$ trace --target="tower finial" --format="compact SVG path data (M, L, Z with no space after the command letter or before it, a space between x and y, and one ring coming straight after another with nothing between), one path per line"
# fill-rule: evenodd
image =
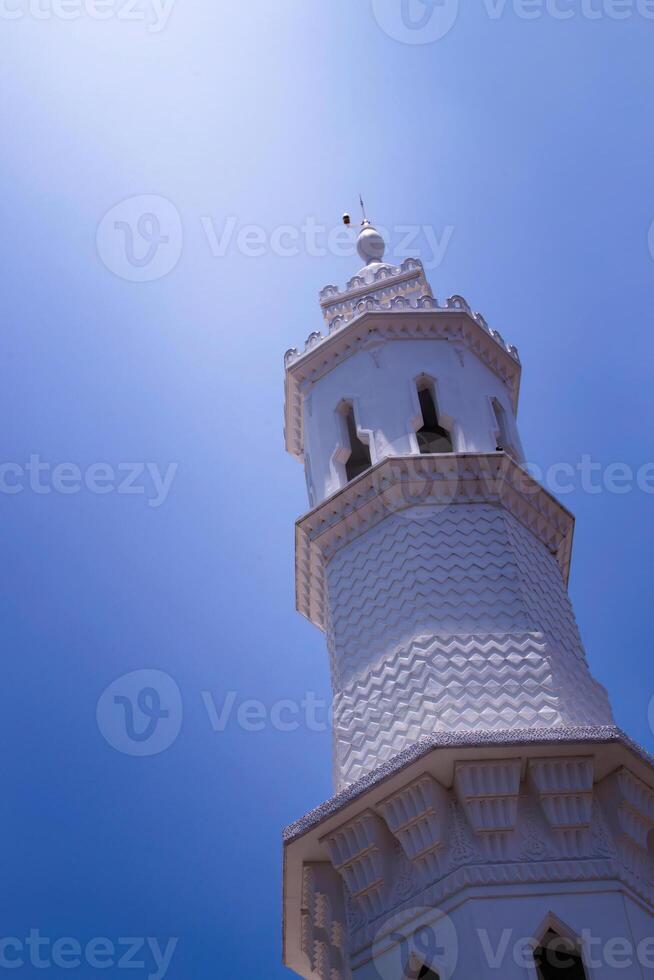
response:
M367 218L363 219L357 241L357 250L360 256L368 266L382 262L385 251L385 243L383 237Z
M368 222L368 220L363 199L361 193L359 195L359 199L362 212L363 220L364 224Z

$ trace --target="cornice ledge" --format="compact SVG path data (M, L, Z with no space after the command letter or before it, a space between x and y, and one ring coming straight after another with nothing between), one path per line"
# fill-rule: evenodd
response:
M566 585L569 574L574 526L574 519L570 512L507 454L502 452L388 457L309 512L296 523L296 606L299 612L320 628L324 629L325 588L324 565L336 551L390 515L418 506L454 506L473 503L487 503L504 508L541 541L555 557Z
M521 372L517 348L506 344L500 333L489 328L481 314L474 313L461 297L452 297L442 309L431 296L417 300L418 306L406 308L409 301L398 300L387 308L382 308L372 300L362 302L367 307L342 325L333 328L325 338L318 330L310 334L303 353L292 347L285 355L285 434L287 450L301 460L303 453L302 395L304 386L317 380L343 360L355 353L371 341L416 340L443 340L462 344L479 358L506 384L516 413L518 406Z
M574 747L574 753L586 751L589 746L616 745L627 749L645 766L654 768L654 757L616 726L559 726L551 728L537 728L491 731L449 732L437 732L418 741L285 828L283 835L284 845L290 844L366 795L369 791L381 787L387 780L418 762L422 762L431 752L473 749L526 749L530 747Z

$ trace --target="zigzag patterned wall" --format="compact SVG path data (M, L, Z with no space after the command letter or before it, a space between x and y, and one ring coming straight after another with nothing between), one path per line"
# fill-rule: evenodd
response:
M572 609L556 561L544 545L501 507L483 503L414 507L391 516L338 551L326 567L329 613L327 631L334 692L334 782L342 789L422 737L435 731L488 730L565 725L599 725L613 723L606 692L590 675Z

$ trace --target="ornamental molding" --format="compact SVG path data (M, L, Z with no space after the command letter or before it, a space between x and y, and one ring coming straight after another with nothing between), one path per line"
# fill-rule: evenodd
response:
M424 268L418 259L408 258L398 268L384 263L372 276L357 274L349 280L344 290L340 290L338 286L331 284L324 287L319 294L320 306L326 323L331 329L337 318L346 319L355 315L357 302L364 297L371 297L381 301L388 301L396 297L414 293L431 296L431 290L425 276Z
M306 957L307 971L323 980L349 980L350 974L346 944L348 929L343 890L339 876L330 864L326 863L309 863L304 866L302 888L302 917L301 940L302 951Z
M488 898L490 888L497 887L497 894L505 898L511 886L526 887L546 885L548 892L556 885L578 885L586 891L595 884L606 888L609 883L621 883L641 897L638 889L631 889L631 884L616 862L606 859L589 859L585 860L574 860L470 865L453 872L439 882L412 895L410 901L404 904L407 911L417 908L430 907L446 911L453 899L461 900L460 896L466 889L483 888ZM354 971L370 958L371 947L380 945L380 922L366 924L355 930L349 929L350 966ZM395 924L402 907L391 910L392 920ZM650 910L654 909L652 893L646 903ZM406 933L408 922L402 926Z
M426 774L378 804L380 811L389 829L399 842L406 857L418 867L423 874L436 875L440 867L439 855L446 843L446 829L449 804L447 794L442 785Z
M457 797L465 810L468 821L474 833L492 844L496 842L501 843L501 835L516 828L522 764L520 758L511 760L489 761L480 763L470 762L458 764L455 770L455 785Z
M649 839L654 823L654 770L651 759L614 728L615 741L601 744L591 736L555 748L553 734L521 747L478 739L477 748L440 750L381 785L369 783L361 795L285 843L284 962L304 975L330 980L347 977L393 940L391 933L401 921L401 932L409 936L415 916L430 907L446 912L465 901L475 903L482 887L484 898L542 892L586 895L610 891L626 893L650 915L654 915L654 853Z
M359 351L387 342L414 340L435 340L448 342L467 349L474 354L506 384L516 414L518 405L521 369L517 348L506 344L501 334L489 328L481 314L474 313L462 297L451 297L442 308L430 294L416 298L397 296L387 305L372 297L361 299L350 319L335 318L326 337L316 331L309 335L303 354L292 348L285 354L285 437L287 450L302 461L304 450L303 396L313 384L343 361Z
M546 546L555 557L566 585L569 574L575 518L560 503L507 454L502 452L389 457L366 472L296 522L296 609L320 629L325 630L326 614L325 565L335 552L389 516L413 507L487 504L504 508Z
M385 907L387 883L392 874L393 854L393 840L384 821L374 811L367 811L341 827L325 839L334 869L340 874L349 893L360 905L362 911L367 918L373 918L381 913Z

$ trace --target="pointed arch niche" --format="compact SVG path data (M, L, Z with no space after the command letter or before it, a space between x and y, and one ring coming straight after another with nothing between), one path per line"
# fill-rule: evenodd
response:
M413 956L409 965L404 974L404 980L440 980L439 974L432 968L426 965Z
M359 415L355 398L344 398L338 405L336 411L339 435L339 443L332 457L332 462L337 472L339 485L343 486L355 479L373 465L372 440L370 431L361 428L358 422Z
M454 421L440 410L436 379L423 372L411 381L411 394L414 412L411 422L411 427L415 434L416 445L414 451L424 454L452 453L458 449Z
M537 932L533 953L537 980L589 980L589 974L585 966L581 941L574 931L550 911Z

